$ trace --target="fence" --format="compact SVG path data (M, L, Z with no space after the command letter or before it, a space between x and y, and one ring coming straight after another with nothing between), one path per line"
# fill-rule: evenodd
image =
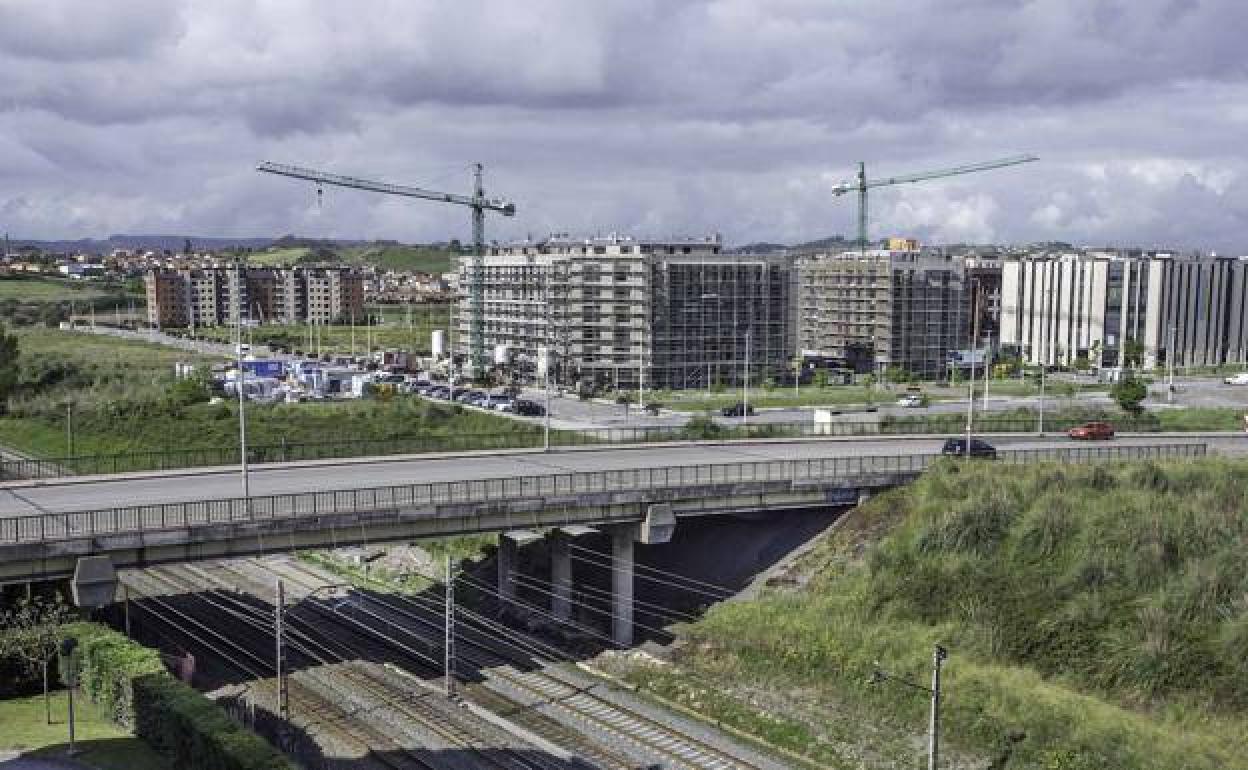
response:
M818 436L841 436L963 434L965 415L941 415L889 417L871 421L839 421L827 423L754 423L730 426L704 423L682 426L629 426L600 429L551 431L551 444L558 447L636 443L656 443L687 440L733 440L757 438L794 438ZM259 464L341 458L481 450L536 448L544 445L542 432L536 430L385 439L350 439L248 446L248 463ZM237 445L198 449L172 450L0 461L0 479L47 478L145 471L157 471L238 464L240 458ZM991 417L975 419L975 433L1029 433L1037 429L1035 418ZM1156 418L1114 419L1116 430L1132 432L1156 432L1161 430ZM1046 419L1046 429L1061 433L1084 420L1068 418Z
M39 542L215 524L382 511L441 504L504 501L586 493L665 489L746 482L852 479L878 474L919 474L942 456L935 454L860 456L727 464L711 464L452 481L319 492L295 493L254 497L166 503L74 512L50 513L0 519L0 543ZM1173 444L1106 446L1002 451L998 456L999 461L1015 464L1056 460L1076 463L1157 458L1205 456L1205 444Z

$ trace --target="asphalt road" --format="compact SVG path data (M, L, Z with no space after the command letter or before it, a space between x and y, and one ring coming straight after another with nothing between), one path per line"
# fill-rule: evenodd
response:
M859 439L686 446L654 445L648 447L558 451L546 454L533 452L483 453L470 456L389 458L352 462L329 461L287 466L262 466L250 472L250 491L253 496L432 482L542 475L570 472L853 456L922 454L939 451L942 441L937 439ZM241 496L239 471L233 469L71 480L7 482L0 487L0 517L185 501L221 499ZM1248 437L1197 439L1176 434L1115 438L1116 445L1205 442L1220 453L1248 450ZM1043 448L1072 446L1072 442L1062 437L1049 438L996 436L991 442L1001 448Z

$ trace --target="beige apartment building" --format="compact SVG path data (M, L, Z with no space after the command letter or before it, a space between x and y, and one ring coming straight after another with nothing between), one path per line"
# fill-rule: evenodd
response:
M149 322L156 328L228 325L240 318L247 322L293 324L298 323L331 324L363 317L363 277L355 269L330 267L246 268L220 267L152 270L145 277Z

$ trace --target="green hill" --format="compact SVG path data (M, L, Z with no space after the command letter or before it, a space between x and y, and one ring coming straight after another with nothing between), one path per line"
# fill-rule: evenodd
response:
M783 587L767 589L758 599L722 604L686 631L674 654L675 666L633 666L626 675L639 684L809 755L830 767L917 768L927 709L926 694L900 686L868 684L875 662L912 682L927 683L933 644L948 647L943 735L951 750L950 768L1248 768L1248 470L1248 463L1210 459L1197 462L1086 467L1063 466L1001 467L991 463L947 464L910 486L875 498L853 512L796 566Z
M384 269L433 273L442 273L451 270L457 252L449 249L433 246L394 244L387 243L355 247L343 250L345 260L354 263L372 265Z

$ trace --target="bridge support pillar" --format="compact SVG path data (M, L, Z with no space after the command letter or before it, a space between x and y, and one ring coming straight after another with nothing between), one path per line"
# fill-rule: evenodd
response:
M635 541L638 533L637 526L632 524L613 527L611 531L612 545L611 569L612 573L612 600L613 630L612 637L617 646L626 647L633 645L634 629L633 617L634 609L634 553Z
M550 547L551 583L553 587L551 607L552 615L561 620L568 620L571 616L572 570L570 536L564 532L556 531L551 534Z
M515 595L515 582L513 574L516 565L518 546L516 540L506 534L499 535L496 557L497 571L497 590L500 596L505 600L513 599Z

